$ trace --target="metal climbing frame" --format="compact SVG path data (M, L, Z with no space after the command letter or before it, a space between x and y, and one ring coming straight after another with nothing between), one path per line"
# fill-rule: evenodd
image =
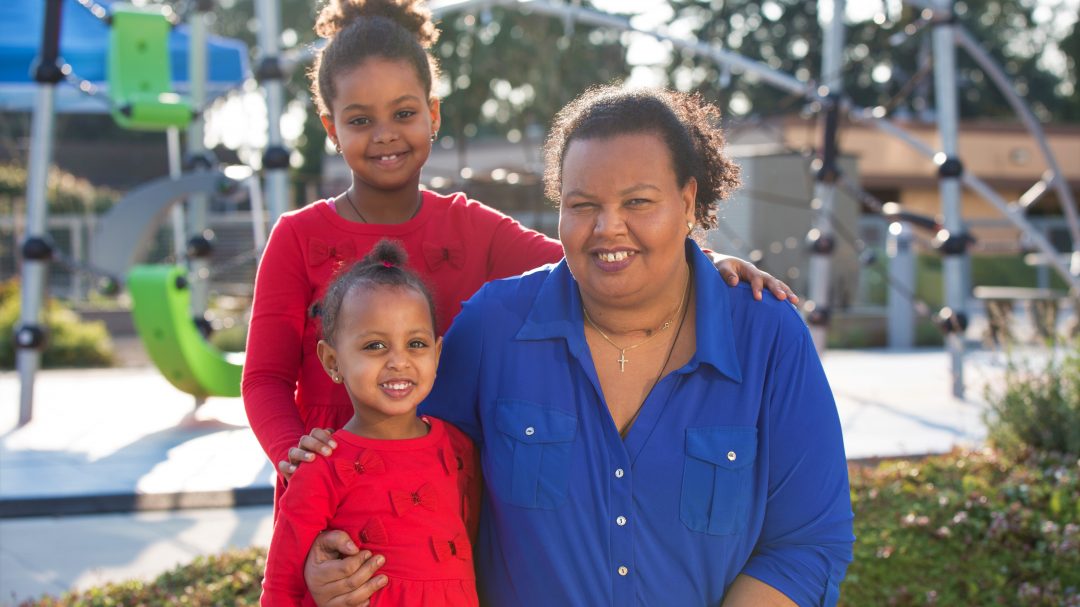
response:
M458 11L496 6L524 10L573 22L640 33L668 43L680 50L704 57L730 68L755 74L762 82L818 103L824 108L837 107L855 121L872 124L884 132L896 137L938 165L945 219L944 248L948 253L944 278L948 306L943 311L945 326L953 329L948 341L955 396L963 398L963 344L958 333L966 321L965 305L966 295L960 269L966 261L968 239L960 213L959 186L964 185L999 209L1030 241L1069 285L1074 298L1080 298L1080 226L1075 203L1042 131L1030 111L1009 85L1002 71L953 18L952 0L903 0L909 4L931 12L934 32L935 83L943 150L931 149L888 118L884 108L862 108L843 98L829 99L829 88L819 89L816 82L804 82L761 63L717 46L680 37L661 27L650 29L636 27L626 18L551 0L433 0L429 5L435 15ZM1013 106L1035 140L1049 167L1047 174L1016 202L1008 203L982 180L963 170L956 151L957 112L956 108L955 49L957 45L965 49L987 73ZM1057 189L1069 223L1073 247L1071 267L1061 260L1053 246L1024 216L1025 207L1049 187ZM845 4L840 0L819 0L825 11ZM821 259L811 277L818 277L828 265ZM827 297L827 291L811 285L812 296ZM832 45L843 36L834 32L826 35ZM815 217L815 230L826 223L819 212ZM833 29L841 28L840 19L832 19ZM828 302L815 301L816 306L828 306ZM816 196L828 191L819 187ZM823 70L826 75L840 71Z

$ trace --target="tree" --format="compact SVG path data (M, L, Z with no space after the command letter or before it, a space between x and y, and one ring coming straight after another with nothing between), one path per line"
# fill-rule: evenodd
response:
M822 32L817 20L817 3L797 0L672 0L672 26L688 26L699 39L713 42L806 81L821 81ZM931 26L921 28L895 46L889 41L917 21L918 12L905 4L897 13L881 13L860 23L849 23L845 33L844 92L861 106L885 105L895 110L917 115L933 106L931 71L922 69L928 55ZM954 4L958 20L1008 73L1017 90L1044 120L1071 118L1065 108L1075 104L1059 85L1060 78L1041 63L1042 51L1054 38L1052 24L1066 8L1064 3L1038 5L1028 0L966 0ZM669 79L677 88L698 90L724 103L731 114L765 114L786 109L791 103L771 87L760 85L754 77L737 75L729 82L723 68L699 57L679 54L670 65ZM1013 115L1006 102L971 59L959 51L957 67L960 90L959 102L961 117L1004 117ZM916 77L927 79L922 84L909 82Z

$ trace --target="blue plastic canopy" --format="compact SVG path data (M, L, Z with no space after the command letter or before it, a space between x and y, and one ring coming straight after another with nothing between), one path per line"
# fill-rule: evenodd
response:
M29 111L33 109L36 86L30 75L31 66L40 49L45 13L43 3L36 0L2 0L0 4L0 111ZM71 68L73 74L92 83L107 95L106 76L109 25L97 18L75 0L64 0L61 30L60 56ZM250 74L247 46L241 41L222 37L207 36L207 98L216 97L240 86ZM171 30L169 43L173 81L176 92L187 92L189 37L186 25ZM102 113L110 111L106 100L85 95L69 84L61 84L56 91L56 111L70 113ZM97 4L108 8L113 0L96 0Z

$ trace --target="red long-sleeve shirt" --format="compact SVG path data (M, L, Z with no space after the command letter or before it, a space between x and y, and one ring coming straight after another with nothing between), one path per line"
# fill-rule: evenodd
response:
M390 225L356 223L340 217L329 201L317 201L301 209L282 215L273 229L257 273L241 391L252 430L275 467L304 434L317 427L340 428L352 415L352 407L343 386L330 381L314 352L321 335L321 319L314 309L338 267L366 255L379 240L387 238L399 241L409 256L409 266L425 280L434 295L439 334L443 333L460 310L461 304L489 280L515 275L547 263L558 261L563 255L561 244L525 227L508 216L459 194L445 195L425 191L420 212L406 223Z

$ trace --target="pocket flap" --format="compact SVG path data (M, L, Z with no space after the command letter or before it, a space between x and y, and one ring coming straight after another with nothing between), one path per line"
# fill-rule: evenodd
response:
M534 444L572 441L576 433L577 419L574 415L537 404L518 400L499 399L496 404L496 427L503 433L520 442Z
M690 456L729 469L737 469L752 464L756 458L757 428L751 427L717 426L712 427L688 428L686 436L686 453Z

